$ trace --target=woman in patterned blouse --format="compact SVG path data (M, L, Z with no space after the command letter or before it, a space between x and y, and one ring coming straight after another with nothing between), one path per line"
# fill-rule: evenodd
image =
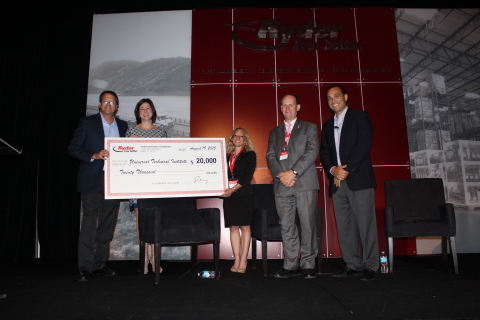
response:
M167 133L163 128L155 126L154 124L157 118L157 114L153 103L149 98L144 98L139 101L136 106L134 112L137 124L136 126L128 129L125 136L127 137L140 138L167 138ZM153 271L155 266L154 257L154 244L146 244L146 252L144 268L144 273L148 274L148 264L150 263ZM137 238L138 236L138 212L137 199L130 199L130 210L135 212L137 224ZM164 271L160 266L160 272Z

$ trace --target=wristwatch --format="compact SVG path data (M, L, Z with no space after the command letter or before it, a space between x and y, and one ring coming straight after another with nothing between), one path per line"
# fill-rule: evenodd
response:
M298 175L298 172L292 169L292 172L296 175Z

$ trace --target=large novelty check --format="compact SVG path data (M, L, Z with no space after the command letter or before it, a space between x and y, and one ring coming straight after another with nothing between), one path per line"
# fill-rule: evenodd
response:
M153 138L149 139L139 138L105 138L105 145L110 154L105 166L105 199L185 197L218 196L224 192L228 184L225 144L224 139L214 138L169 138L159 139Z

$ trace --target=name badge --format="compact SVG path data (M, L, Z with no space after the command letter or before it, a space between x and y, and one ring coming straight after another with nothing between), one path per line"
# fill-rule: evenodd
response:
M229 180L228 185L229 183L229 188L233 188L238 182L238 180Z
M279 160L284 160L288 159L288 151L283 151L280 153L280 157Z

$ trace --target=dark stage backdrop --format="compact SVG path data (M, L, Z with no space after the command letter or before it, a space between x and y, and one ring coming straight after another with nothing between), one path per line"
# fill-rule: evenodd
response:
M26 2L19 9L8 5L0 12L2 47L0 51L0 108L4 118L0 131L1 138L13 146L24 150L20 156L0 156L0 178L2 189L0 216L0 262L36 258L36 225L38 220L38 235L42 244L42 257L61 258L76 258L79 223L79 198L75 190L77 163L68 157L66 149L79 118L85 114L85 97L88 74L88 57L90 52L91 14L81 10L71 15L69 19L58 19L68 12L62 6L50 7L46 2L39 6Z
M325 105L323 89L331 82L343 81L350 93L351 105L371 112L376 134L373 154L379 185L376 195L379 215L383 207L383 180L403 177L407 154L404 116L396 106L401 94L392 9L376 9L373 17L366 8L338 10L344 16L324 16L322 9L234 10L194 10L193 54L199 57L192 75L192 98L196 105L191 116L199 122L192 124L191 136L226 136L234 125L244 125L252 131L260 155L265 151L268 131L282 120L277 112L278 98L285 91L296 91L303 100L300 117L320 124L330 115ZM79 224L80 202L75 187L78 163L69 157L66 150L79 119L85 111L93 14L226 7L291 7L289 1L232 1L227 4L223 1L164 3L149 1L86 1L75 2L47 1L28 1L5 4L0 13L2 44L0 52L0 105L3 115L0 137L24 152L19 156L0 156L0 180L3 188L0 212L0 261L12 261L34 258L37 219L42 258L76 258ZM349 27L339 32L338 38L355 42L366 41L364 52L370 55L369 61L362 54L345 56L345 52L318 50L292 52L293 40L277 53L256 51L231 42L232 19L237 23L266 19L279 19L283 25L307 24L309 18L327 24L344 24ZM324 72L317 79L310 73L279 73L289 59L298 68L338 68L341 60L347 68L356 68L361 61L363 67L374 68L388 64L391 72L375 72L364 74ZM326 182L319 162L318 167L326 213L325 233L327 237L335 238L329 197L324 193ZM257 77L254 81L251 74L226 74L201 70L243 68L250 61ZM269 181L265 162L260 162L255 179L259 182ZM422 6L439 6L437 2L417 2L394 4L401 7ZM314 0L295 4L306 7L318 5ZM256 33L242 35L242 39L253 41ZM338 255L338 247L326 250L330 256ZM364 5L387 5L383 2L366 1ZM202 122L199 116L203 111L207 115Z

